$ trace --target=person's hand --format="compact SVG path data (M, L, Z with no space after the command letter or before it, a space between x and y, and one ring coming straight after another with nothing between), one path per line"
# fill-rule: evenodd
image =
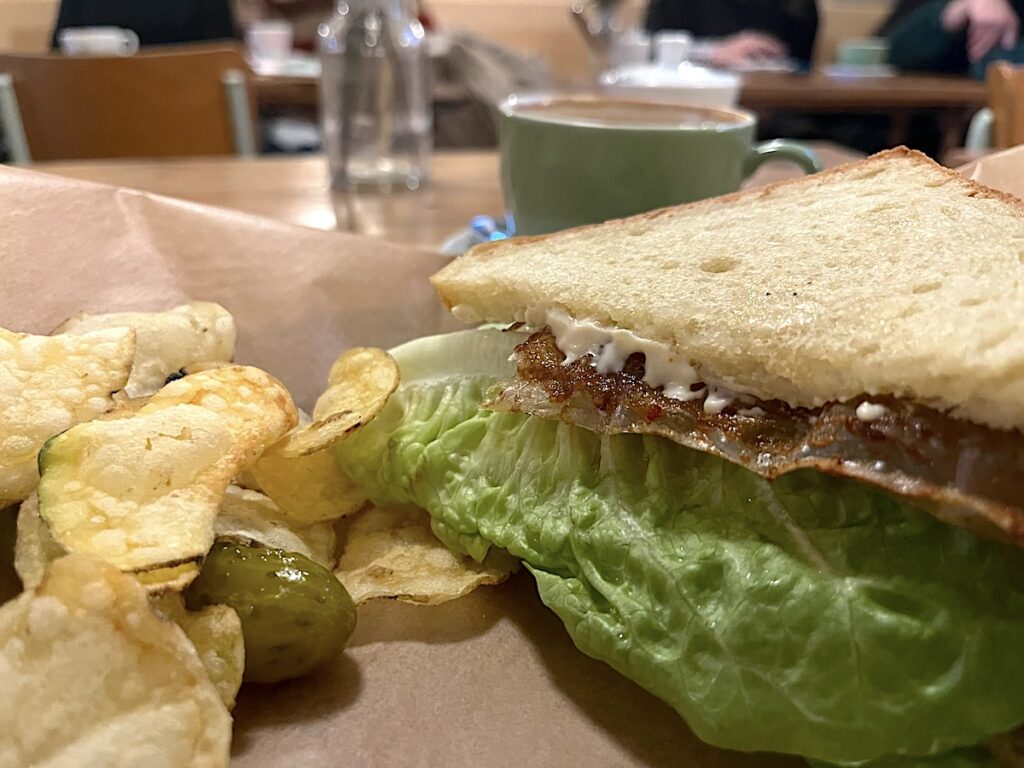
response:
M788 56L788 49L783 42L771 35L759 32L748 31L736 34L726 38L717 44L711 53L711 63L716 66L725 68L739 66L758 59L780 59Z
M942 24L948 30L958 30L967 27L968 37L967 51L969 59L973 62L978 61L996 47L1011 48L1019 41L1020 21L1007 0L952 0L943 11Z

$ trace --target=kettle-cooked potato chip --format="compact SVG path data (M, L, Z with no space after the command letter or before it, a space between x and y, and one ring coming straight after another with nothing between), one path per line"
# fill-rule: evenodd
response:
M333 364L328 377L329 387L319 399L314 408L313 416L315 420L324 419L330 415L347 411L360 415L364 423L376 416L383 408L391 394L396 390L400 382L400 369L393 357L386 350L375 348L354 348L342 354Z
M266 451L251 471L251 480L280 507L288 518L305 525L341 518L358 510L366 504L366 496L341 470L328 450L377 416L398 386L400 374L397 362L384 350L373 348L356 348L343 353L332 367L329 379L330 387L317 403L313 422L291 432Z
M112 407L111 395L124 387L129 377L135 346L135 334L127 328L96 331L83 335L37 336L15 333L0 329L0 504L24 500L38 483L37 454L48 439L76 424L96 417Z
M229 482L296 423L297 415L288 391L270 375L255 368L231 367L197 373L166 385L133 415L123 419L83 423L49 441L41 453L40 510L56 541L68 551L87 554L107 561L126 571L136 571L150 589L184 587L197 571L193 566L212 546L214 521Z
M217 538L231 538L268 547L299 553L328 568L333 567L336 538L333 524L321 523L308 526L290 526L275 503L262 493L230 485L221 504L220 512L215 522L215 534Z
M199 565L195 560L183 563L134 572L135 578L148 590L155 594L167 591L182 591L199 575Z
M306 456L291 458L268 451L253 467L251 473L262 491L277 504L286 518L298 525L309 525L341 518L360 510L368 502L365 493L343 473L330 451L322 451Z
M267 451L286 458L302 458L323 451L347 438L350 434L373 419L386 402L386 397L377 399L382 403L375 410L359 413L348 410L328 414L321 418L291 432Z
M431 532L429 513L417 507L369 507L354 518L349 526L336 574L358 605L375 598L390 598L417 604L438 604L466 595L479 586L501 583L518 568L518 561L502 551L492 550L481 564L469 557L453 553Z
M0 669L4 669L0 695L0 752L6 766L59 765L65 768L133 768L149 765L221 768L229 764L231 718L191 643L179 626L158 616L150 606L145 591L134 579L99 561L73 555L54 562L39 586L0 607Z
M64 556L66 552L53 538L48 527L39 514L38 496L34 493L21 504L18 512L14 564L24 589L33 589L39 585L50 563Z
M151 602L160 612L180 626L193 645L211 681L215 686L224 704L230 711L234 706L236 697L242 683L245 657L244 641L240 619L234 609L225 605L209 605L198 611L188 611L181 593L165 592L151 597Z
M233 359L236 337L236 328L232 316L221 305L210 302L193 302L162 312L128 312L104 314L80 314L65 321L54 333L80 334L101 329L128 327L136 332L137 342L130 378L125 389L132 398L153 394L162 387L168 375L194 363L212 361L229 361Z
M275 443L297 424L298 413L290 394L283 384L270 374L257 368L248 366L233 366L208 369L169 383L160 390L140 412L152 411L178 404L197 405L217 414L229 427L236 442L236 449L241 456L243 468L248 466L270 445Z

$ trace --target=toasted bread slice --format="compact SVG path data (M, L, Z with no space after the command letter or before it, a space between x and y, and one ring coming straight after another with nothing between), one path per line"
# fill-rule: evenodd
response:
M808 408L865 394L907 397L993 427L1024 428L1024 202L975 183L904 147L820 174L756 190L541 237L514 239L480 246L433 277L442 300L460 316L501 323L541 317L546 308L560 308L575 317L626 328L643 337L665 343L707 375L737 391Z

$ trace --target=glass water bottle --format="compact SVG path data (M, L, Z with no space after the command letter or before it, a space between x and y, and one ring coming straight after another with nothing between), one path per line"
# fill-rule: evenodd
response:
M318 33L322 73L320 83L321 123L334 189L416 189L427 180L432 142L432 109L429 70L423 27L405 0L341 0L331 18L319 26Z

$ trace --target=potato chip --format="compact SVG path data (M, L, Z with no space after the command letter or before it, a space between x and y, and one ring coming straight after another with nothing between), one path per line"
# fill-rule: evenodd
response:
M230 361L233 357L236 338L236 327L232 317L221 305L210 302L194 302L163 312L130 312L106 314L81 314L67 320L54 333L80 334L101 329L118 328L131 328L136 332L137 342L131 373L126 390L131 397L150 395L160 389L169 375L191 364L209 361Z
M269 498L261 493L230 485L221 505L220 513L215 522L215 535L219 538L231 538L268 547L299 553L328 568L333 567L336 539L333 524L321 523L303 527L290 527L276 504Z
M256 486L276 502L288 518L305 525L341 518L360 509L366 502L366 496L341 470L327 450L376 417L399 384L399 369L393 358L383 350L371 348L357 348L344 353L332 366L330 378L331 386L317 404L313 423L291 432L266 451L243 482Z
M217 414L228 424L244 457L242 468L250 466L269 444L275 443L296 425L298 417L296 408L290 394L283 384L270 374L257 368L246 366L234 366L211 369L190 375L170 383L161 389L140 412L152 411L177 404L197 405Z
M126 571L136 571L150 589L185 586L197 572L194 565L212 546L214 521L229 481L295 424L297 416L288 391L270 375L254 368L232 367L198 373L168 384L131 417L110 421L95 421L79 425L48 442L41 453L40 510L56 541L67 550L103 559Z
M331 414L349 411L364 416L364 422L374 417L382 408L399 383L400 373L398 364L385 350L374 348L354 348L341 355L333 364L328 376L329 388L319 399L314 409L313 416L317 421Z
M290 433L267 451L286 458L301 458L323 451L342 441L358 428L372 419L378 411L371 413L358 413L346 410L330 414ZM386 401L386 396L381 402L380 409Z
M200 611L190 611L186 609L183 597L178 593L166 592L151 597L151 603L162 613L181 627L195 648L209 678L216 688L224 704L229 710L233 708L243 678L245 655L241 622L235 610L225 605L208 605Z
M251 466L241 472L234 480L234 484L242 488L249 490L257 491L262 493L262 489L259 484L254 475Z
M286 518L299 525L309 525L341 518L360 510L368 502L365 493L345 475L337 464L331 451L322 451L306 456L290 458L268 451L252 469L251 474L261 490L277 504Z
M350 524L336 574L357 604L378 598L390 598L417 604L438 604L466 595L479 586L501 583L518 568L518 561L501 551L492 550L481 564L469 557L457 555L445 547L431 531L429 513L416 507L371 507L360 513Z
M109 565L74 554L53 563L39 587L0 607L0 668L4 672L0 690L0 750L5 765L59 765L68 768L136 768L144 765L219 768L229 765L231 718L192 645L179 626L158 616L149 605L145 592L136 581Z
M167 591L182 591L199 575L200 567L198 563L193 561L183 563L166 567L137 571L132 575L150 592L156 594Z
M15 567L24 589L33 589L39 585L50 563L66 554L64 550L53 538L48 527L39 514L39 504L37 495L33 494L22 503L18 512L17 525L17 536L15 546Z
M127 397L122 391L113 397L113 409L96 417L99 420L117 420L129 417L136 413L149 402L150 397L131 398Z
M205 360L190 363L184 366L168 375L167 379L172 381L185 376L226 367L233 367L233 363L226 361L211 361ZM165 382L170 384L170 381Z
M25 589L35 588L40 583L48 565L68 553L54 539L48 526L39 514L38 496L33 494L21 504L18 514L14 559L15 568ZM190 562L176 566L140 572L136 576L141 583L156 590L182 590L198 575L199 568L195 563Z
M135 344L135 334L127 329L104 330L80 336L64 335L52 337L19 334L0 329L0 504L24 500L38 483L37 455L46 440L76 424L96 417L111 407L111 394L121 389L128 381Z

